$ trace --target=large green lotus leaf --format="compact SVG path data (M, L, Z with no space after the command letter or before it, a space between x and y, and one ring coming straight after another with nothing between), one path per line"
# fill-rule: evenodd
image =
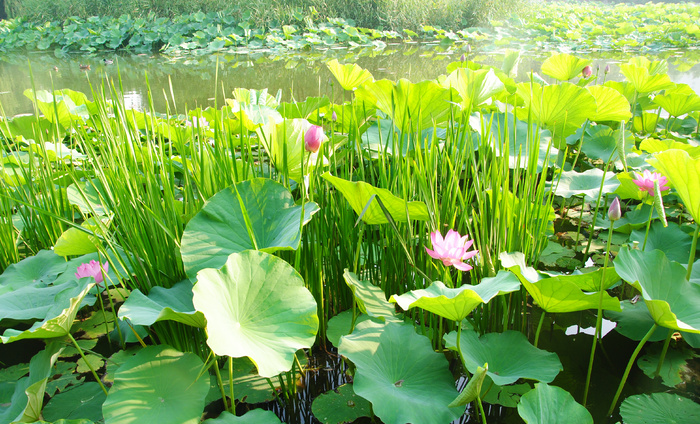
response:
M364 313L370 316L385 319L398 319L394 305L386 300L386 296L383 290L379 287L366 280L360 280L357 275L345 269L343 276L346 283L350 288L356 301L360 312Z
M21 378L15 386L9 405L4 404L0 406L0 422L9 423L17 421L30 422L40 419L47 381L52 373L52 368L58 357L62 349L63 344L57 341L48 344L46 348L32 357L29 364L29 376Z
M632 116L630 105L625 96L615 89L603 86L595 85L586 88L592 94L595 99L597 107L597 111L589 119L596 122L628 120Z
M52 421L56 421L60 419L83 419L93 421L98 421L102 419L102 406L105 400L106 396L98 383L94 382L88 382L79 385L66 391L59 393L52 397L43 410L43 417L48 420Z
M292 250L298 248L301 238L302 205L295 205L292 195L284 186L269 179L258 178L236 184L221 191L208 200L200 211L189 222L182 236L181 253L188 277L193 278L199 270L206 268L220 268L231 253L239 252L249 249L255 249L271 253L278 250ZM303 224L307 224L319 208L314 202L306 202L303 209ZM250 223L250 233L247 227L246 222Z
M443 87L450 88L454 88L459 94L462 100L459 103L463 111L471 112L491 98L501 92L505 90L505 86L495 74L493 69L472 70L467 68L456 68L442 83Z
M566 82L558 85L551 85L543 87L536 83L521 83L517 85L517 93L524 99L525 108L516 108L516 117L527 122L530 113L534 121L546 128L551 130L556 141L555 146L560 149L564 147L566 137L574 133L586 120L597 113L596 101L592 94L587 90L570 83Z
M115 380L103 405L102 410L106 424L130 424L152 422L192 424L199 423L204 406L204 400L209 389L208 374L201 372L205 365L196 354L180 352L168 346L159 345L146 347L124 362L115 375Z
M64 231L54 245L54 251L57 255L64 256L77 256L97 252L101 243L97 237L89 234L77 228L72 227ZM110 225L112 218L108 216L101 216L99 217L91 217L84 221L80 226L95 234L104 236L103 229Z
M400 79L397 83L387 80L383 80L371 82L366 82L356 90L355 94L358 100L370 102L392 119L396 127L404 133L415 133L420 129L432 128L436 125L447 120L451 109L451 102L459 102L459 96L455 91L443 87L436 82L427 80L415 84L405 79Z
M338 347L340 340L342 336L350 334L352 328L354 328L352 324L353 318L353 310L346 310L332 317L327 323L326 334L328 341L330 341L333 346ZM355 320L355 325L372 318L365 314L358 314Z
M198 328L203 328L207 325L203 314L195 310L192 300L193 294L192 290L193 284L189 279L174 284L171 288L153 287L147 297L138 289L131 292L130 296L119 309L118 314L121 319L127 319L134 325L149 326L158 321L169 320L180 322Z
M621 302L621 311L605 311L605 317L617 323L615 330L624 336L632 340L641 341L655 323L645 303L641 301L637 301L633 303L629 300L625 300ZM648 340L650 342L655 342L665 340L667 332L662 329L657 328Z
M634 60L634 57L629 63L620 65L620 69L622 73L626 78L634 87L639 94L645 94L673 87L674 85L667 74L667 66L664 61L651 62L644 58L641 60Z
M389 222L381 207L372 197L375 196L379 198L395 222L407 222L407 219L427 221L430 217L427 207L424 202L418 201L408 202L392 194L389 190L375 187L365 182L361 181L353 182L333 176L327 172L321 176L341 192L355 212L359 215L363 213L362 220L366 223L371 225L378 224L384 224ZM365 209L366 205L372 199L370 206Z
M353 63L343 65L338 62L336 58L326 64L331 72L345 90L354 91L365 82L373 79L372 74L358 65Z
M586 408L576 402L569 392L555 386L550 386L545 383L536 383L534 389L522 396L517 408L520 417L528 424L574 423L581 424L593 424L593 418Z
M55 286L45 286L29 285L4 294L0 296L0 319L30 320L33 319L43 319L52 308L55 302L56 296L73 284L63 284Z
M305 148L305 134L313 126L305 119L285 119L278 123L270 121L256 130L259 138L272 163L278 172L287 176L294 181L301 181L305 175L308 175L318 162L318 155L322 154L322 149L316 152L308 152ZM325 134L321 143L325 143L329 140ZM327 163L327 159L322 158L323 164Z
M494 147L497 155L504 156L507 148L510 168L527 168L531 162L531 155L537 155L537 171L540 172L545 163L554 163L559 152L557 148L549 146L551 135L550 131L539 129L536 123L532 123L528 129L528 123L515 118L512 113L495 113L484 115L483 123L490 123L490 134L495 140Z
M692 237L682 230L678 224L674 222L669 222L667 227L664 227L663 223L659 221L655 221L651 226L647 235L646 230L636 230L631 233L629 241L631 242L638 241L640 248L644 245L644 241L646 236L646 242L645 251L652 251L656 249L663 251L669 260L681 263L687 263L690 253L692 242Z
M53 123L57 123L67 129L71 127L74 123L81 123L90 117L88 109L86 105L88 103L86 94L68 89L56 90L52 93L48 91L44 90L33 91L31 88L24 91L24 95L35 103L37 107L45 117Z
M324 424L337 424L350 423L362 417L369 417L372 415L370 403L365 399L359 396L354 393L352 384L344 384L336 388L318 396L312 403L312 410L314 417Z
M597 168L593 168L580 173L575 171L563 171L558 182L548 183L548 186L555 185L556 189L555 194L567 198L584 195L586 201L596 200L601 189L601 182L604 177L604 172ZM602 188L603 193L612 193L619 186L619 182L616 177L615 173L610 172L605 175L605 181Z
M42 420L31 423L29 424L94 424L94 422L90 420L86 419L77 419L73 420L69 419L59 419L59 420L51 422L44 421Z
M380 323L366 321L359 324L351 335L342 336L338 352L354 363L356 370L353 388L356 393L371 402L374 414L387 424L423 423L428 424L448 423L458 418L464 412L465 407L448 408L447 406L458 394L444 355L433 352L429 339L416 333L412 325L392 322Z
M664 358L662 366L658 374L665 386L673 388L683 382L682 375L692 375L692 372L688 366L687 362L699 356L690 349L668 349ZM637 365L646 375L652 379L657 377L656 371L658 367L662 350L660 345L656 345L649 349L650 351L637 360Z
M58 275L66 271L68 264L64 258L56 254L50 250L41 250L36 255L28 257L17 263L11 265L7 267L0 277L0 295L10 292L16 289L30 285L45 286L54 282Z
M281 424L280 420L274 412L261 409L255 409L245 413L241 416L236 416L227 411L223 411L217 418L207 419L201 424Z
M695 146L688 144L685 142L676 141L671 139L666 139L646 138L640 144L639 149L645 152L652 153L662 152L667 150L674 149L684 150L687 151L691 158L696 159L700 158L700 146Z
M567 53L554 53L542 63L541 68L542 73L560 81L567 81L573 78L581 75L584 67L591 64L591 60L578 58Z
M607 290L620 280L620 278L615 271L614 267L608 267L604 270L602 267L591 272L582 273L577 270L570 274L554 276L552 278L562 282L564 281L573 283L582 290L586 292L596 292L602 289ZM605 280L602 282L603 274L605 272Z
M618 141L621 135L620 130L615 130L605 125L596 125L587 127L582 138L581 150L589 159L599 159L606 162L612 157L613 160L620 161L620 156L617 151L618 145ZM639 156L633 151L635 143L625 143L625 155L628 156L632 154ZM625 130L625 140L633 140L633 134L629 131ZM632 183L638 193L639 187Z
M689 282L685 277L686 269L679 263L669 261L665 254L658 250L643 252L639 250L631 250L626 246L621 248L614 262L615 268L621 278L639 290L655 322L660 326L693 333L700 333L700 285Z
M599 302L599 293L584 293L574 282L554 277L543 277L533 268L526 265L524 256L521 252L505 253L498 255L502 266L515 274L540 308L550 313L569 312L598 308ZM607 310L620 310L619 300L605 292L603 296L602 307Z
M281 114L284 118L294 118L313 119L312 115L320 114L320 110L330 105L330 100L326 95L321 97L307 97L303 102L281 103L278 109Z
M414 307L419 307L450 320L460 322L479 305L487 303L496 296L518 290L521 286L518 278L511 272L501 271L494 277L484 278L479 285L463 285L457 288L448 288L440 281L433 282L428 288L410 291L399 296L393 294L389 300L398 304L404 311Z
M95 284L93 278L82 278L76 282L65 284L65 288L55 296L54 303L48 311L44 320L35 323L29 328L23 331L12 328L7 329L0 338L5 344L24 339L63 337L69 334L73 322L78 311L83 305L83 300L90 290Z
M647 161L665 176L666 176L685 206L696 222L700 222L700 158L693 159L686 151L674 149L655 154L653 158Z
M661 94L654 97L654 103L664 108L671 116L678 117L695 111L700 110L700 96L696 94L692 88L686 84L677 84L674 88L666 90L664 94Z
M460 342L463 357L468 370L472 373L476 372L478 367L488 363L487 375L492 379L495 384L503 386L514 383L521 378L547 382L551 382L563 368L556 353L552 353L536 348L528 341L526 336L517 331L509 330L502 333L488 333L480 337L475 331L463 331L461 335ZM443 337L446 347L452 350L457 351L457 332L453 331Z
M271 377L291 369L296 350L313 346L319 325L316 302L304 284L303 280L293 267L281 259L263 252L254 251L231 254L222 269L204 269L197 274L198 281L193 288L193 305L207 318L208 344L216 355L236 357L248 356L254 361L261 376Z
M61 125L57 126L43 116L37 117L33 114L16 116L8 120L3 121L0 125L0 134L5 134L8 139L19 136L23 137L27 140L34 140L41 139L39 134L48 139L63 139L65 135L65 130Z
M654 393L650 395L634 395L627 398L623 401L620 407L620 414L625 424L656 424L660 423L671 424L683 424L695 422L700 422L700 406L692 400L675 394L667 393Z

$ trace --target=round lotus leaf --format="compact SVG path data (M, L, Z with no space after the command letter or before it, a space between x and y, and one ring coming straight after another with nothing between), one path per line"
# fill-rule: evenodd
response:
M329 320L327 324L326 334L327 338L333 346L338 347L341 337L349 334L352 327L352 322L353 314L352 310L346 310L336 315ZM355 325L372 318L365 314L358 314L355 321Z
M89 422L98 421L102 419L101 407L106 397L99 384L95 382L86 382L68 390L54 395L42 410L42 414L45 419L52 421L56 421L62 418L77 420L79 419L90 420Z
M298 349L312 347L319 325L316 301L305 286L303 280L293 267L283 260L263 252L253 250L231 254L222 269L206 269L199 271L194 289L193 303L196 310L202 312L207 320L208 346L219 356L250 357L256 365L261 376L271 377L291 369L295 354Z
M235 184L221 191L209 199L198 213L190 221L182 236L181 255L188 277L192 278L201 270L207 268L220 268L226 261L229 255L251 249L265 251L270 253L279 250L292 250L298 247L301 239L302 205L296 205L291 194L283 185L265 178L259 178ZM307 202L303 209L303 223L306 224L319 209L315 203Z
M650 395L636 395L626 398L620 406L620 413L625 424L655 424L659 423L674 424L679 424L694 423L700 422L700 405L687 398L675 394L665 393L654 393Z
M522 396L517 408L520 417L528 424L574 423L581 424L593 424L593 418L586 408L576 402L569 392L555 386L550 386L545 383L536 383L534 389Z
M116 373L114 383L102 407L105 424L131 424L152 422L192 424L199 423L204 406L204 400L209 389L209 379L207 373L200 373L204 367L200 358L194 354L180 352L164 345L146 347L132 357L126 360Z
M578 58L567 53L554 53L542 63L541 67L542 73L560 81L567 81L582 74L584 67L591 64L591 59L586 59Z
M475 331L462 331L460 342L463 357L468 370L472 373L476 373L479 367L488 362L487 373L494 383L501 386L511 384L521 378L530 379L546 382L551 382L563 368L556 353L552 353L537 348L531 344L523 334L517 331L510 330L502 333L489 333L480 337ZM444 336L446 347L452 350L457 350L457 332L454 331Z
M464 411L466 407L447 408L458 395L447 361L444 355L433 352L429 339L416 333L412 325L392 322L380 323L366 321L357 325L353 333L341 338L339 352L355 364L356 370L353 388L356 393L371 402L375 415L387 424L403 424L407 423L444 424L457 419Z
M371 407L369 402L365 399L355 394L353 390L352 384L344 384L319 396L313 401L312 410L315 418L324 424L337 424L350 423L361 417L367 417L371 416Z
M235 416L229 412L224 411L216 418L206 420L201 424L280 424L281 422L277 416L273 412L260 409L255 409L248 412L241 416Z

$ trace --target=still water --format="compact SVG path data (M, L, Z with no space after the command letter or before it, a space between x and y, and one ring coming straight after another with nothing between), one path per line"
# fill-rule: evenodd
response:
M314 51L283 53L259 52L248 54L224 54L175 57L152 55L106 55L102 56L56 55L44 52L40 53L11 54L0 57L0 104L6 116L33 112L32 103L22 92L31 87L48 90L66 88L88 93L113 83L123 94L128 108L145 109L149 105L148 90L150 86L156 112L182 112L187 109L219 105L224 97L231 97L232 90L238 87L259 89L268 88L273 94L282 89L282 101L302 100L309 96L329 95L339 102L343 99L342 89L334 80L325 63L335 58L342 63L356 63L371 72L376 79L393 79L406 78L414 82L433 78L446 73L446 67L450 62L459 60L467 45L442 46L432 43L404 43L391 45L381 50L369 48L342 48ZM700 94L700 50L670 50L646 56L654 60L661 58L669 60L669 74L673 82L688 84ZM612 70L607 79L624 80L616 64L636 54L606 52L587 56L594 59L593 67L600 66L601 84L604 66L611 64ZM539 72L545 53L529 53L524 55L518 68L518 79L524 81L531 72ZM477 48L468 56L469 60L499 66L503 58L503 51L485 52Z

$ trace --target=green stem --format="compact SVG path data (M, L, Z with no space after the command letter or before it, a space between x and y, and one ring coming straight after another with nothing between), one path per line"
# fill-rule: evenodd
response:
M583 405L586 406L595 354L599 334L602 322L602 306L605 290L604 286L605 282L605 275L609 260L609 255L614 226L611 221L605 254L603 269L600 282L600 286L598 306L596 318L596 323L593 341L590 355L583 400Z
M78 351L81 357L90 370L93 375L95 379L99 384L105 395L108 395L108 392L101 380L94 369L90 363L86 358L83 351L80 347L77 342L72 335L68 332L68 336Z
M233 358L229 356L228 359L229 384L229 385L231 404L231 408L230 412L234 415L236 415L235 400L234 392L233 375Z
M637 347L634 351L628 363L619 386L613 400L611 405L607 414L609 417L613 413L630 372L633 365L639 353L644 345L649 339L652 335L658 326L655 322L654 324L647 333L644 337L639 343Z
M690 252L689 260L687 268L686 280L690 280L691 275L697 247L699 233L700 231L700 223L696 223L696 227L693 236Z
M483 406L481 401L480 396L477 396L477 402L482 419L482 422L483 424L487 424L486 415L484 411Z
M667 337L664 343L664 344L659 360L657 367L654 373L654 377L658 376L660 374L667 351L670 344L670 341L674 332L674 330L669 328Z
M647 241L653 214L654 208L651 204L649 218L647 222L646 230L645 235L644 242L641 250L644 252Z
M546 311L542 310L542 311L538 325L536 332L534 343L534 346L537 347L541 330L546 313Z
M216 355L214 353L214 367L217 383L220 389L222 396L222 401L224 405L224 410L226 410L230 411L229 406L228 408L228 403L226 400L226 395L224 386L223 381L221 376L217 359Z

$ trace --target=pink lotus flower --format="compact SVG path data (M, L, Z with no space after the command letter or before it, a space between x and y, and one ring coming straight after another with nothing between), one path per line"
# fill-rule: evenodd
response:
M92 260L88 263L84 263L79 266L75 274L76 278L94 277L97 284L103 282L104 276L108 271L109 265L106 261L102 266L96 261Z
M668 182L666 178L659 173L645 170L642 175L635 172L636 178L633 182L642 190L647 191L652 197L654 194L654 181L658 181L660 191L664 191L669 189L670 187L667 186Z
M472 258L479 252L475 250L466 252L473 245L473 240L467 240L468 236L462 236L457 232L450 229L443 240L441 233L437 231L431 233L431 239L434 250L431 250L426 247L426 251L432 258L442 260L443 264L447 266L453 266L462 271L468 271L473 268L462 261Z
M318 151L324 137L323 127L312 125L306 132L305 137L305 149L306 151L314 153Z
M593 70L591 66L589 65L588 65L584 67L582 71L582 77L585 78L589 78L592 74Z

